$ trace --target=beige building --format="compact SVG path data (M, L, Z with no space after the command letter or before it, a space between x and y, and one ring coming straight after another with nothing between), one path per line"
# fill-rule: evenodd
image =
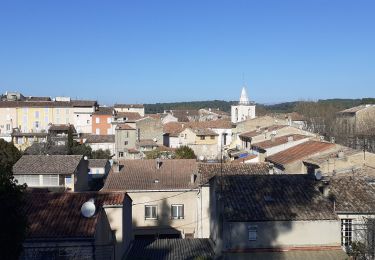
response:
M140 113L138 114L142 117L145 116L145 110L143 105L141 104L115 104L114 107L115 111L118 112L131 112Z
M200 199L199 186L197 176L198 172L196 160L127 160L119 172L111 172L108 177L104 187L102 191L126 191L133 200L133 230L136 238L152 238L156 236L163 237L180 237L185 238L201 237L202 220L198 216L199 209L202 207L202 211L207 212L208 202L202 203Z
M211 237L214 241L217 254L222 254L225 259L293 259L288 257L284 258L281 252L295 251L307 253L308 259L317 259L321 252L325 252L321 259L345 259L346 255L341 248L341 223L334 211L333 203L315 187L320 184L310 177L305 175L232 175L222 177L222 184L217 180L213 180L214 192L216 199L211 202L210 209L216 212L215 217L212 222ZM217 199L220 195L224 197L221 201ZM220 208L226 209L222 212Z
M33 188L46 188L52 190L57 190L84 191L88 191L88 160L81 155L23 155L13 167L13 174L15 179L21 184L27 184L28 187Z
M11 142L11 134L13 130L13 128L17 127L17 111L16 107L6 106L6 104L5 103L0 101L0 138L2 138L9 142L10 140Z
M218 156L220 156L220 152L218 150L218 134L212 130L205 128L187 128L179 134L179 142L180 146L187 146L191 148L194 152L198 158L211 159L218 159Z
M111 259L123 259L124 255L130 244L131 238L131 217L132 213L131 200L125 193L50 193L44 192L38 193L34 192L32 193L27 193L25 197L26 201L25 210L29 226L23 246L23 251L20 259L100 259L104 260Z
M349 173L355 172L362 169L366 166L370 167L375 168L375 154L359 150L351 149L351 148L339 145L336 145L334 150L315 156L310 157L304 160L304 164L306 167L306 172L319 172L324 175L331 175Z
M122 124L118 124L116 127L115 134L115 158L119 160L124 159L131 159L136 148L137 137L137 133L135 128L126 123Z

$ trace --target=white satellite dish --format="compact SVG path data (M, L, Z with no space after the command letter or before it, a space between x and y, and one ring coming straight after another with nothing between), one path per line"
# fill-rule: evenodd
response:
M199 160L202 161L206 158L202 155L200 157L199 155Z
M322 179L322 175L320 171L317 171L315 174L316 181L317 179L318 181Z
M81 208L81 212L84 217L89 218L93 216L94 216L96 209L94 202L94 199L90 199L90 200L84 203Z

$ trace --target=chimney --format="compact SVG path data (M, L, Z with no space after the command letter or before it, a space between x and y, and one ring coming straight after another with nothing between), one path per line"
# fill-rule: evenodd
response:
M194 172L192 175L191 173L191 184L194 184L196 180L197 176Z
M273 134L270 135L271 139L270 138L271 142L274 142L275 140L275 135Z
M157 158L156 161L156 168L159 169L161 168L162 162L160 158Z
M325 198L328 198L330 193L330 191L329 182L327 181L323 181L323 184L320 188L320 190L322 194Z
M269 174L274 174L274 164L270 163L268 165Z
M288 142L292 142L294 140L293 136L289 136L288 138Z
M113 162L113 171L116 173L118 173L120 169L120 166L118 162Z

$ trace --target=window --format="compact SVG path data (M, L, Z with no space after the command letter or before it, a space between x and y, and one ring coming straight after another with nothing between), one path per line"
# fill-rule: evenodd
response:
M157 206L155 205L146 205L145 208L145 219L157 219Z
M107 134L110 135L112 134L112 129L110 128L108 129L107 130Z
M87 120L87 124L90 124L90 120Z
M200 136L200 140L205 140L205 136Z
M110 124L111 124L111 120L112 121L110 117L108 118L107 119L107 123Z
M48 124L49 123L49 119L48 116L45 116L45 123Z
M213 140L215 139L215 136L210 136L210 139Z
M10 131L10 124L6 124L6 130L9 131Z
M257 239L257 225L251 225L249 226L248 227L248 237L249 241L256 241Z
M35 118L37 118L38 120L39 116L39 111L35 111Z
M60 112L59 108L56 108L56 114L60 114Z
M95 120L97 124L100 123L100 118L98 117L97 116Z
M187 134L186 135L185 133L184 138L187 139Z
M43 186L49 186L47 187L55 186L59 186L59 176L57 175L43 175Z
M19 184L24 184L25 182L28 186L32 187L36 187L40 186L40 180L39 175L14 175L15 179L17 180Z
M37 130L40 126L39 121L35 121L34 125L35 123L35 127Z
M96 128L96 135L100 135L100 129L98 128Z
M124 153L123 152L119 152L119 157L123 157L124 155Z
M184 217L184 205L182 204L178 204L180 205L171 205L171 218L174 219L183 219Z
M124 145L128 145L128 141L126 141L125 140Z
M72 180L71 176L66 176L65 179L65 185L71 185L72 184Z
M352 240L352 219L342 219L341 222L341 245L344 246L348 246L351 244Z
M130 137L129 136L129 131L126 131L126 138Z
M69 112L69 109L66 109L66 113L68 116Z

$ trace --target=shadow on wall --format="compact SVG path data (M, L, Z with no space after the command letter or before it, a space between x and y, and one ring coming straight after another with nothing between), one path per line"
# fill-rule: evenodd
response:
M137 221L133 219L133 229L136 234L134 239L145 239L150 240L160 238L158 239L169 238L181 238L181 232L175 228L171 226L172 221L171 218L171 208L167 202L164 198L161 205L158 205L158 209L157 220L146 220L149 221L155 221L152 226L141 227L137 227Z

